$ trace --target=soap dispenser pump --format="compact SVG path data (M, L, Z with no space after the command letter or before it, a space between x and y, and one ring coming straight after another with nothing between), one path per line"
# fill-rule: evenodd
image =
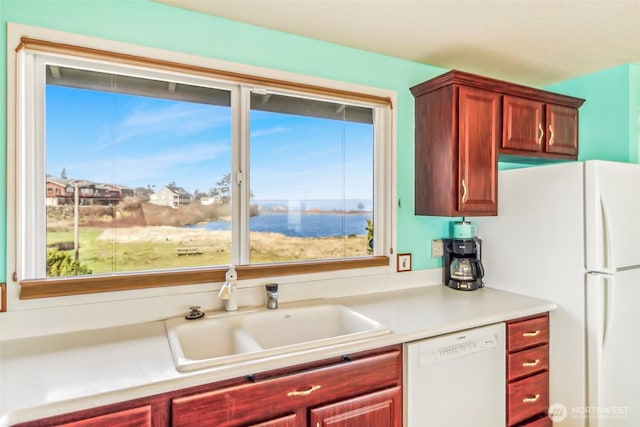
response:
M234 265L230 265L230 267L226 273L225 278L225 282L222 286L218 294L218 298L223 301L224 305L226 311L235 311L238 309L237 300L237 273L235 269Z

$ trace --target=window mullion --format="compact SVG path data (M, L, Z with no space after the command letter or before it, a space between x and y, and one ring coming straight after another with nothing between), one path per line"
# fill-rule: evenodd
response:
M387 255L386 251L390 248L392 244L389 225L391 223L392 209L393 203L387 202L393 200L390 182L392 180L390 166L393 160L393 150L390 142L386 141L391 141L389 117L382 108L375 108L374 113L374 168L375 172L374 177L374 212L375 214L373 218L374 226L374 244L373 251L374 255Z
M238 91L233 91L237 102L232 105L234 121L233 152L232 156L233 162L233 174L232 211L233 215L232 250L233 264L249 264L249 211L250 199L249 182L250 178L249 167L249 144L250 88L241 85Z
M32 55L23 56L25 69L23 86L25 102L20 112L24 115L24 125L20 131L17 156L23 172L18 179L18 192L23 195L18 208L19 233L17 241L20 242L20 277L46 277L46 217L33 213L46 211L45 200L45 151L38 148L37 143L44 140L45 124L45 84L44 61L36 58Z

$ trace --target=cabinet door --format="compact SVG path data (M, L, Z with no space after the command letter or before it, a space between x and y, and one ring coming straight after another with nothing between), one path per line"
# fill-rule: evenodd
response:
M547 124L546 151L550 153L576 156L578 151L578 110L574 108L550 104L548 104L546 108Z
M310 427L345 427L356 426L379 427L402 427L402 395L400 385L383 391L372 393L310 410Z
M545 107L544 103L527 99L511 96L504 96L503 105L503 125L502 148L539 152L544 149L545 135L545 123L544 119Z
M459 134L458 173L458 209L462 215L488 215L497 213L497 152L500 139L501 111L501 95L494 92L473 88L459 87L459 119L458 130Z

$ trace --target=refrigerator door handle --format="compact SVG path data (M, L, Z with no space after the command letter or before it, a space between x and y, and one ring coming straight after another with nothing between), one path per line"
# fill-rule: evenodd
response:
M602 244L601 242L602 265L603 271L612 272L613 265L612 254L611 234L609 229L609 225L607 211L603 200L601 196L600 200L602 228Z
M586 189L590 189L585 194L585 243L586 267L588 272L600 272L610 274L615 273L615 268L612 250L612 231L609 221L610 216L608 211L606 198L598 175L594 173L586 173Z
M593 248L595 252L593 255L595 259L592 265L587 261L588 268L593 271L600 272L613 273L612 269L613 264L612 255L611 236L608 218L607 210L601 193L598 188L597 195L598 199L597 212L595 216L594 244Z
M610 326L611 310L611 305L613 301L613 276L605 274L590 273L586 275L587 335L587 365L588 371L587 398L588 406L593 407L598 406L599 398L599 387L601 382L600 375L602 366L604 349L607 343L607 338ZM591 420L595 422L597 426L597 420Z

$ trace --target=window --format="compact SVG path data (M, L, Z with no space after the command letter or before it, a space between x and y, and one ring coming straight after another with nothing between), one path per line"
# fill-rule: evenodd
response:
M16 140L16 214L17 273L23 287L22 297L43 296L37 289L47 287L46 295L74 293L220 280L229 264L238 265L239 276L288 274L387 264L390 247L390 105L337 91L272 81L257 82L196 71L189 67L168 70L156 62L136 64L45 51L28 47L19 51L20 71L18 76L19 130Z

